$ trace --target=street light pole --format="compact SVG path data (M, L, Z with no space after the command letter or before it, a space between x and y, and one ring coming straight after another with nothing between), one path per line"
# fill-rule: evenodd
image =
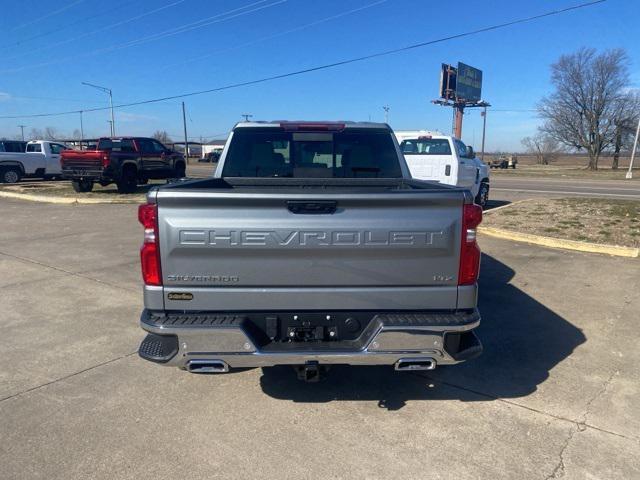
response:
M18 125L19 128L21 128L21 136L23 142L24 140L24 128L27 126L25 125Z
M632 177L632 171L635 155L636 150L640 134L640 117L638 123L638 124L636 132L632 151L629 168L627 173L626 174L626 179L631 179Z
M112 97L112 90L109 88L97 85L92 84L87 82L80 82L84 85L92 87L104 92L109 95L109 101L111 116L110 125L111 123L111 136L114 137L115 135L115 126L114 113Z
M388 123L388 116L390 108L389 106L383 106L384 113L385 117L385 123L389 124Z
M481 151L481 160L484 161L485 147L485 142L486 124L487 110L487 106L485 105L482 112L483 120L482 144Z
M185 148L185 165L189 163L189 148L187 130L186 119L186 115L185 104L186 103L182 102L183 125L184 132Z
M83 128L83 112L81 109L79 113L80 115L80 126L81 138L80 149L83 150L84 133Z

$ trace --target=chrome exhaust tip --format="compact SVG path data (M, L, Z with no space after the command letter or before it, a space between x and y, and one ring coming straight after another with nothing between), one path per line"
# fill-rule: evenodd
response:
M427 370L431 370L435 369L436 365L436 361L432 358L426 357L417 357L415 358L403 358L397 361L394 366L396 371L408 371Z
M187 364L187 370L192 373L208 374L217 373L226 373L229 371L229 367L227 363L220 360L215 360L197 359L195 360L190 360Z

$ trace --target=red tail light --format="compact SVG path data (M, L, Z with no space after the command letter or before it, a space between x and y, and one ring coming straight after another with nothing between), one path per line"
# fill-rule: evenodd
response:
M479 273L481 252L476 240L477 228L482 220L482 207L474 204L465 204L463 209L462 226L462 233L458 285L472 285L477 281Z
M110 162L110 155L108 151L104 152L102 152L101 156L101 160L103 168L109 167L108 166Z
M160 257L158 231L157 204L145 204L139 206L138 213L138 219L144 228L144 241L140 251L143 282L147 285L159 286L162 285L162 279L160 263Z

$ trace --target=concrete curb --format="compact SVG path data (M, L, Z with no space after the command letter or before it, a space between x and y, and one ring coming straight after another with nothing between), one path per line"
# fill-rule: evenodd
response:
M31 201L47 203L72 205L73 204L140 204L145 202L144 198L140 200L134 199L129 200L125 199L105 199L93 198L71 197L62 197L47 195L38 195L21 193L4 191L0 190L0 198L10 198Z
M497 228L480 226L478 230L483 234L496 238L538 245L553 248L564 249L592 253L597 253L623 257L637 258L640 254L640 249L638 248L599 244L547 237L543 236L499 229Z

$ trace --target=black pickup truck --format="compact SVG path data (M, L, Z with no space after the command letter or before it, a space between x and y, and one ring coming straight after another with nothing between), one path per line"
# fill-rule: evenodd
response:
M135 191L138 184L145 184L149 179L184 178L186 165L183 155L168 148L155 139L142 137L115 137L113 138L100 138L94 150L69 150L62 152L61 157L62 174L64 178L71 179L74 190L78 192L88 192L92 190L95 182L105 186L112 183L116 183L119 193L131 193Z

